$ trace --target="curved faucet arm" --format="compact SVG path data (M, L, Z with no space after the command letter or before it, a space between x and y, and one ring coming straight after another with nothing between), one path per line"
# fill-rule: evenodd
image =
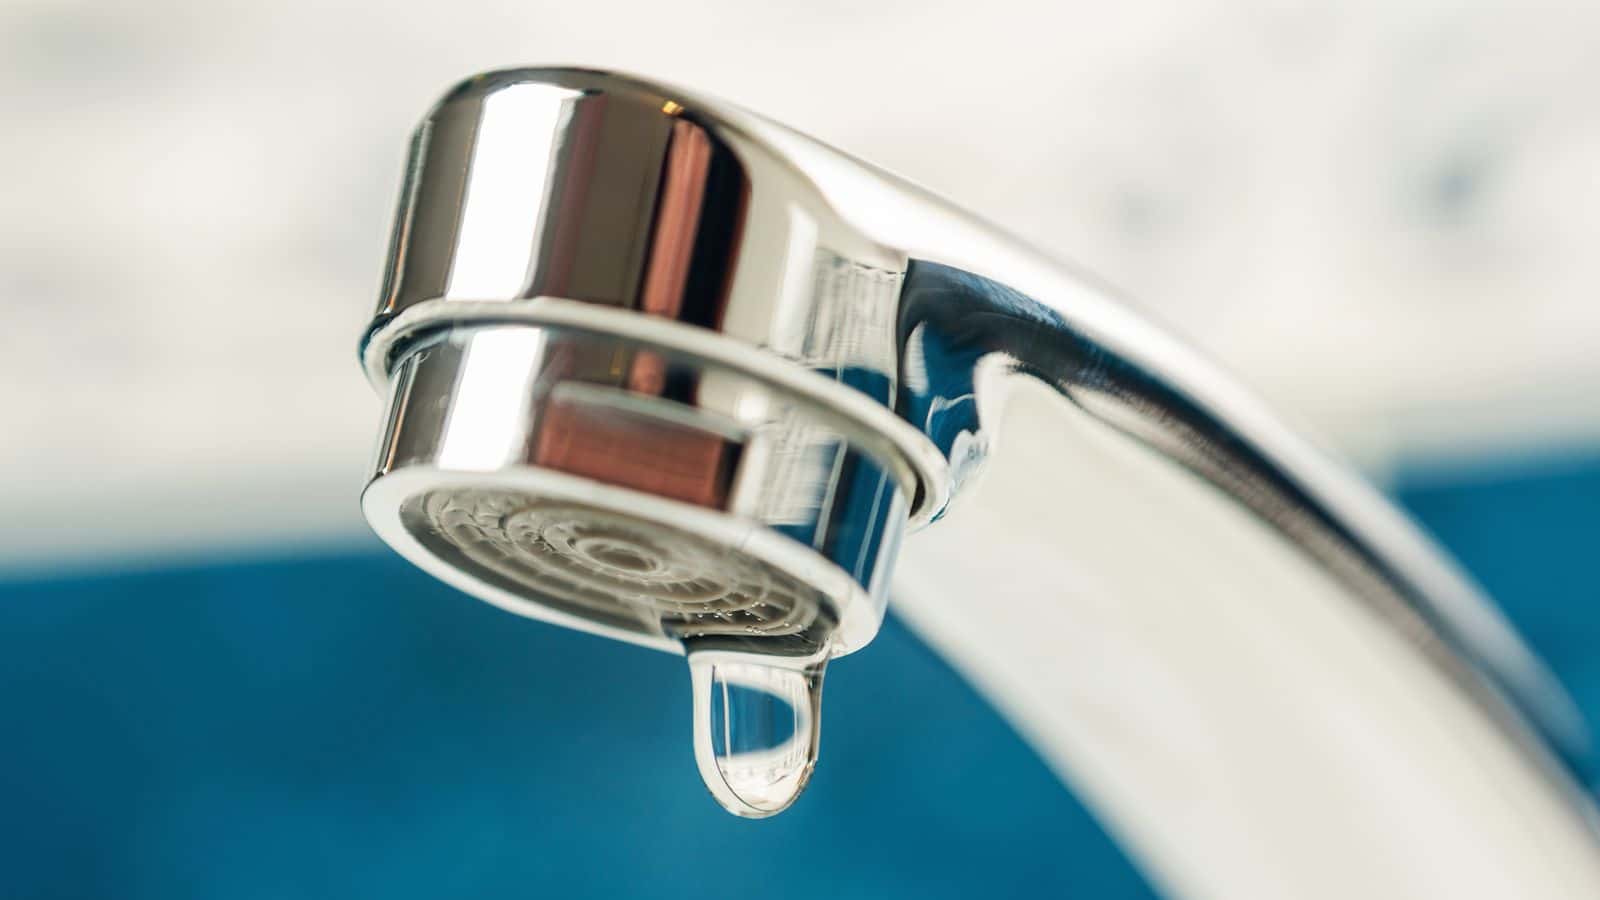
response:
M1117 300L1112 291L916 185L753 116L742 127L785 155L853 230L908 259L897 328L901 357L898 409L948 456L955 511L905 542L894 606L978 684L1174 894L1205 897L1580 896L1600 891L1594 808L1580 778L1589 747L1585 726L1568 697L1487 599L1432 542L1367 484L1304 440L1219 369Z
M1600 897L1600 855L1590 801L1573 770L1584 750L1583 728L1569 701L1485 598L1385 499L1294 434L1228 377L1090 280L910 183L736 107L642 80L579 69L518 69L470 78L435 106L416 133L381 300L362 357L389 405L364 509L383 538L442 579L520 613L686 655L697 669L697 727L712 727L715 683L782 684L815 707L825 660L865 647L877 630L901 532L911 527L895 577L898 609L993 700L1167 889L1187 897ZM815 708L781 748L700 753L701 770L719 798L783 769L785 791L724 804L739 814L771 815L793 800L815 760Z
M1579 896L1599 884L1589 803L1567 768L1582 750L1582 730L1564 695L1489 605L1422 536L1370 489L1282 429L1244 397L1190 394L1174 368L1089 338L1061 312L968 272L917 261L909 269L901 311L906 353L903 404L954 457L985 457L982 475L945 519L907 540L894 606L978 684L1174 895L1202 897Z
M1589 747L1586 729L1570 699L1487 599L1438 548L1372 488L1300 437L1216 367L1139 316L1101 285L913 184L755 116L741 126L792 161L846 224L908 259L897 330L901 359L897 412L930 437L948 457L955 511L905 542L894 606L974 680L1174 894L1203 897L1578 896L1600 891L1594 809L1579 776Z

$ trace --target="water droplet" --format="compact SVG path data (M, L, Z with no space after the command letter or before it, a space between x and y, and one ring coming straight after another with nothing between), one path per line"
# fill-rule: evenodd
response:
M742 817L761 818L783 811L795 800L807 784L817 758L820 732L820 701L826 657L794 660L766 655L717 650L692 652L688 656L693 694L694 750L701 777L716 800L729 812Z

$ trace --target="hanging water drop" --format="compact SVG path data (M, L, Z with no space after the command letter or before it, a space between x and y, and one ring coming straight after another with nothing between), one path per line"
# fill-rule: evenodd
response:
M826 656L811 660L791 660L780 657L727 651L701 651L688 654L693 694L694 750L700 774L715 799L731 814L749 818L765 818L788 808L806 786L817 759L820 730L820 702Z

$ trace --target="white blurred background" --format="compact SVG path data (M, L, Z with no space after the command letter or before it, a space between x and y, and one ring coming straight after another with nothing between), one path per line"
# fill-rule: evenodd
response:
M1117 284L1239 374L1283 412L1381 478L1395 463L1470 464L1476 459L1600 445L1600 183L1600 6L1405 2L1361 4L982 3L518 2L149 2L126 4L8 0L0 4L0 170L0 291L7 326L0 330L0 570L173 558L268 544L311 546L367 541L356 505L379 405L356 370L355 344L372 308L408 130L434 97L462 75L508 64L567 63L624 69L727 97L912 177Z

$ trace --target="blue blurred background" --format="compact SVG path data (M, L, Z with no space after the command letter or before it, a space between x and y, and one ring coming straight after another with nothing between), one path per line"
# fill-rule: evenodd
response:
M1027 746L946 666L894 620L871 647L831 669L823 760L812 788L793 811L756 823L729 818L703 793L689 751L687 678L681 660L520 619L452 592L385 552L266 557L132 573L100 572L0 584L0 797L0 864L8 896L158 898L645 896L835 898L1020 896L1151 897L1151 891ZM1594 719L1600 721L1600 592L1593 516L1600 507L1600 458L1565 458L1402 478L1397 495L1492 591Z
M730 98L898 170L1108 279L1389 490L1483 581L1595 720L1600 714L1600 588L1595 511L1600 508L1600 187L1600 7L1398 0L1388 3L936 0L757 5L741 0L457 0L446 7L409 0L147 0L0 0L0 168L9 173L0 203L0 874L3 898L679 896L859 897L1151 896L1125 860L997 714L900 623L830 671L822 766L797 808L769 822L735 822L703 795L690 755L688 682L681 661L524 621L458 595L412 570L368 537L356 506L379 406L354 364L354 344L371 311L409 128L444 87L470 72L515 63L573 63L630 70Z

